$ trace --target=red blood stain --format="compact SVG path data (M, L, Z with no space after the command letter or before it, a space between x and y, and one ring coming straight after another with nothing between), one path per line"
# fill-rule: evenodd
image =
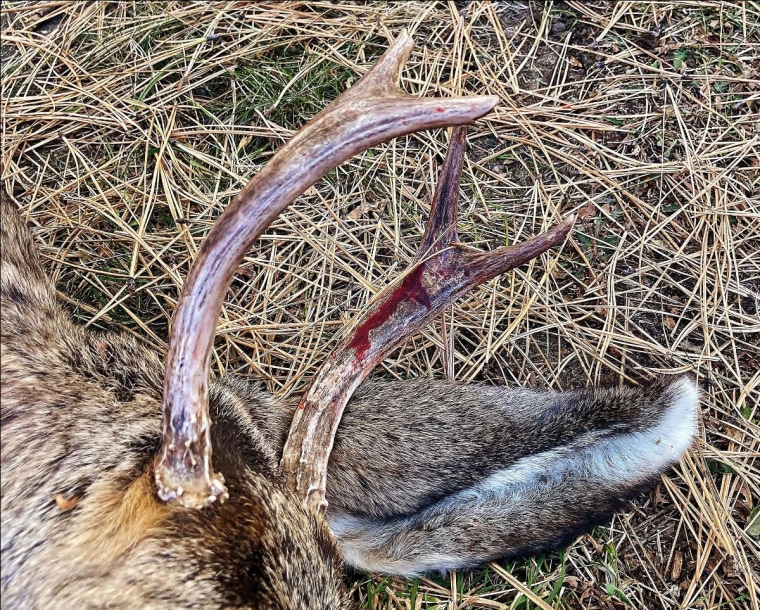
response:
M388 321L402 303L412 301L428 310L431 308L430 298L421 281L424 265L420 265L411 272L393 292L387 300L381 303L377 310L363 323L356 329L354 337L347 347L354 350L357 359L363 359L370 347L369 332L378 328Z
M436 112L441 113L445 111L446 110L442 107L437 107L436 110Z
M310 400L301 400L298 405L298 410L302 410L306 408L307 406L312 412L315 408L315 406L314 401Z

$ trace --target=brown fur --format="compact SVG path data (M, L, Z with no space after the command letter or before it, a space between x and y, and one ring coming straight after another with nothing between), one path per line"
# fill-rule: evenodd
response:
M223 405L214 404L216 431L237 430L233 443L215 438L215 461L229 483L231 500L199 512L160 502L156 496L151 470L159 440L162 365L158 357L124 334L94 334L72 324L55 299L53 287L42 269L31 236L10 205L3 202L2 211L2 563L3 608L168 607L330 608L347 607L338 549L324 522L306 513L299 503L279 486L273 449L245 431L250 425L238 403L226 413ZM68 511L60 509L56 496L77 501ZM290 548L291 557L283 557L282 548Z
M348 407L337 435L328 473L329 522L340 539L342 554L324 519L306 511L284 486L278 464L294 403L278 403L253 380L221 379L210 386L214 463L228 484L230 500L199 511L158 501L151 471L160 443L162 370L160 358L125 334L91 332L73 324L56 301L53 287L43 270L31 234L10 203L2 203L2 330L2 595L4 608L117 607L166 608L348 608L342 577L342 556L356 567L405 574L473 565L498 557L523 555L556 547L601 520L678 459L693 438L696 422L696 390L688 379L656 382L646 389L591 389L559 394L422 380L394 383L373 380L362 385Z

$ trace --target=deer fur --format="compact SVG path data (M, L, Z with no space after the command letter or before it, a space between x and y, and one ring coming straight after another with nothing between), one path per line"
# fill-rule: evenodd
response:
M350 608L342 577L343 560L357 568L406 575L471 566L501 557L515 557L556 548L609 515L681 458L696 434L698 391L690 378L662 379L642 388L588 389L555 393L418 379L401 382L369 380L355 393L340 423L329 465L327 519L307 509L283 483L279 460L297 400L280 400L268 394L256 380L229 377L212 382L209 393L215 466L223 475L231 497L198 511L158 500L152 469L161 443L163 368L160 356L124 333L94 332L74 324L57 300L32 235L12 203L2 201L1 355L2 359L2 598L3 608Z

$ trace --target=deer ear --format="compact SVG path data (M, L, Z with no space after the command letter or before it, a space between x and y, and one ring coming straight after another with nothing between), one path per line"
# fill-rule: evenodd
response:
M188 507L201 507L227 495L222 476L212 470L208 407L208 372L215 328L224 296L236 268L252 244L283 209L330 170L355 155L381 142L415 131L469 123L489 112L499 100L494 96L451 98L414 98L397 88L400 72L413 44L408 34L403 31L382 58L362 79L303 127L237 195L206 238L185 283L173 320L167 357L164 390L163 445L155 470L159 496L166 500L175 500ZM332 442L324 437L319 442Z

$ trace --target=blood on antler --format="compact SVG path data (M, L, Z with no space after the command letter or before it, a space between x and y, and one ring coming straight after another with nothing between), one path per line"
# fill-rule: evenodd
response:
M403 31L382 58L362 79L303 127L237 195L206 238L184 285L173 321L166 364L162 450L156 463L155 474L159 496L165 500L175 500L189 507L201 507L227 495L223 477L212 469L208 406L208 373L215 328L225 294L236 268L252 244L283 209L330 170L363 150L389 139L416 131L469 123L489 112L499 100L493 96L454 98L415 98L398 89L399 74L414 44L408 34Z
M319 510L326 506L325 496L327 465L336 431L344 409L353 392L379 362L404 339L420 329L445 307L476 286L530 260L563 241L572 227L575 218L571 215L546 232L519 244L486 252L458 243L456 224L459 189L464 155L466 127L458 127L453 132L447 155L432 203L430 217L414 263L402 277L379 293L367 309L352 325L347 334L320 369L296 411L283 453L282 467L291 486L310 507Z

